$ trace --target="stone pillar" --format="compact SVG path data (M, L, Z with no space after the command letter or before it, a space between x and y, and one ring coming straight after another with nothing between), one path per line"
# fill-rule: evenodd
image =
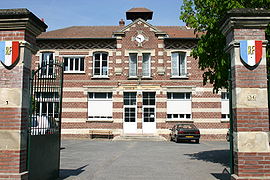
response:
M227 46L226 50L230 55L231 60L232 88L233 133L234 174L232 174L231 179L247 179L251 180L256 179L270 179L270 159L269 136L269 118L268 105L267 84L266 49L265 30L270 20L270 11L259 9L233 9L227 13L227 15L223 22L221 29L226 38ZM251 67L243 62L244 57L240 58L240 40L253 40L262 41L262 58L259 64Z
M27 133L29 104L29 80L31 76L31 63L32 55L35 51L35 46L36 36L47 29L47 25L45 24L32 13L26 9L4 9L0 11L0 43L4 44L4 41L19 41L19 57L12 66L5 66L0 62L0 179L28 179L27 160Z

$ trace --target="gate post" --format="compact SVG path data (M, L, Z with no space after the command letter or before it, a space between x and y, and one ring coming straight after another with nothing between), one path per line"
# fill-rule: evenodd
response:
M0 64L0 179L28 179L27 162L27 133L30 96L29 95L29 82L31 75L31 65L32 53L34 53L36 48L35 46L36 36L47 29L47 25L39 19L27 9L0 9L0 61L2 61ZM4 62L6 60L5 55L12 54L13 57L16 57L16 51L12 43L12 51L9 46L5 45L7 41L15 41L19 42L19 57L14 59L14 63L12 64Z
M225 35L227 44L226 51L230 54L232 79L232 100L233 134L234 174L232 174L231 179L247 179L251 180L256 179L270 179L270 159L269 136L269 119L267 91L267 78L266 55L266 49L265 30L270 20L270 11L259 9L233 9L227 13L227 15L221 27L222 33ZM256 49L259 48L259 45L250 45L255 47L254 52L251 46L251 51L246 48L246 55L244 52L245 48L244 44L247 42L251 42L255 43L254 41L244 41L247 40L257 40L256 44L262 42L262 57L260 63L254 66L248 62L245 63L246 58L243 56L254 55L260 57L259 51L255 53ZM248 44L246 47L250 47Z

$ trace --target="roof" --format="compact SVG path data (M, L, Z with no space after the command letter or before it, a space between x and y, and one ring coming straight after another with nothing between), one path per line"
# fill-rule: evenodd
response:
M196 34L194 33L194 29L188 28L185 26L155 26L156 28L161 30L162 31L166 32L168 34L169 38L197 38Z
M146 8L140 7L136 8L133 8L127 11L128 12L154 12Z
M131 20L133 21L139 18L141 18L145 20L145 21L150 20L151 20L153 15L153 11L150 10L146 8L140 7L136 8L133 8L127 11L126 14L126 18L127 20Z
M118 26L71 26L73 27L69 27L52 31L42 33L42 34L37 37L39 39L81 39L94 38L98 39L107 38L112 38L113 31L114 32L119 31L124 27ZM188 28L184 26L153 26L162 31L163 31L168 34L169 38L196 38L196 34L194 34L194 30Z
M117 26L71 26L73 27L69 27L52 31L47 32L43 33L36 38L41 39L69 39L76 38L74 39L93 38L112 38L112 34L113 32L121 29L123 27Z

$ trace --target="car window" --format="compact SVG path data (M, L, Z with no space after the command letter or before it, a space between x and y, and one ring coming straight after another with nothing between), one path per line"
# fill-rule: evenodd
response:
M178 125L178 129L196 129L196 127L192 124L180 124L182 125Z

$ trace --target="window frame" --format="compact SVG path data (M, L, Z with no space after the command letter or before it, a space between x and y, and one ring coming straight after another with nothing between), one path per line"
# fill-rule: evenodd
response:
M147 78L151 77L151 53L142 53L142 77ZM143 61L144 59L144 55L145 55L148 54L149 55L148 64L148 68L149 66L148 71L148 75L146 75L148 76L144 75L144 65Z
M230 108L229 105L229 92L221 92L221 120L225 121L224 120L228 121L230 119L230 115L229 112L225 114L223 113L224 111L225 108L226 110L226 105L225 107L223 106L225 102L226 104L227 102L228 107L227 105L228 110Z
M54 78L54 65L56 61L55 58L55 53L51 51L43 51L45 52L40 52L39 61L39 63L41 70L40 72L41 78ZM51 63L53 71L51 75L49 72L49 68L47 68L46 66L45 71L47 73L43 74L43 54L47 54L48 53L52 54L52 63ZM44 65L48 65L50 68L50 58L48 63L46 59L46 64Z
M221 92L221 100L224 101L228 101L229 99L229 92Z
M157 92L153 91L143 91L142 94L142 123L156 123L157 119L157 108L156 110L157 102ZM154 117L146 117L145 119L145 114L151 114L149 113L153 114L152 113L154 114ZM154 111L152 112L151 113L150 109L154 109ZM145 110L148 109L148 111ZM148 120L148 121L145 120L149 119Z
M128 72L129 78L137 78L138 76L138 53L129 53L129 74ZM135 73L137 74L133 75L135 76L131 75L131 70L130 72L131 67L130 69L131 65L131 62L130 64L131 60L131 54L136 54L136 68Z
M64 73L85 73L85 56L80 56L82 55L77 56L73 55L74 56L63 56L64 68ZM70 70L70 61L71 58L76 59L74 58L79 58L79 63L78 68L79 66L79 70L75 70L75 63L73 64L73 68L74 70ZM68 58L68 68L69 70L65 70L65 59ZM83 60L83 70L80 70L81 65L81 61Z
M171 53L171 76L172 78L176 78L187 77L187 52L183 51L175 51ZM173 70L174 69L173 64L173 54L178 54L178 60L177 65L178 63L177 69L178 67L178 74L176 75L174 75ZM180 54L184 54L184 73L181 72L180 63Z
M45 106L46 106L45 111L46 109L45 115L48 116L49 116L50 112L48 107L50 103L51 103L53 107L52 110L54 111L50 113L52 113L52 117L57 118L59 118L59 93L57 92L37 92L34 97L36 105L36 107L35 114L39 116L44 116L44 111L43 113L44 107ZM58 107L57 110L56 112L56 107ZM49 94L49 98L48 96Z
M138 101L137 96L137 92L135 91L126 91L124 92L123 93L123 122L126 123L136 123L137 121L137 105ZM131 109L134 108L135 110L135 121L133 121L129 120L133 117L127 116L126 115L126 109ZM125 94L127 94L126 95L130 93L135 94L135 96L134 97L130 96L126 97ZM131 100L135 100L135 104L125 103L126 101L131 102L133 101ZM128 117L129 121L126 121L126 117Z
M174 101L175 100L180 101L178 100L185 101L186 100L191 101L192 97L192 93L190 92L172 92L167 92L167 100L171 100ZM173 94L175 93L180 94L184 94L184 98L183 99L179 98L174 98ZM171 95L170 99L169 97L168 99L168 94L170 93ZM189 96L189 98L187 98L187 94L191 94Z
M167 98L166 96L167 104L170 100L170 102L183 101L181 102L186 101L190 101L192 105L192 92L167 92ZM178 113L174 114L168 113L168 108L166 111L166 117L167 121L192 121L192 106L191 109L190 114L184 113ZM172 95L175 93L180 94L184 94L184 98L183 99L179 98L173 98L176 96ZM171 94L169 98L169 93ZM186 95L189 94L188 96Z
M87 95L87 99L88 105L87 109L88 111L87 113L88 121L113 121L113 94L112 92L88 92ZM104 116L106 115L102 116L89 116L89 101L92 101L90 100L98 102L96 101L110 102L112 103L111 116ZM97 93L104 93L104 94L106 93L106 97L104 98L96 98L95 95ZM92 95L94 96L90 97L90 93L94 94Z
M104 51L96 51L98 52L94 52L92 56L93 68L92 66L93 70L93 77L100 78L108 78L109 76L109 53ZM106 54L107 56L106 63L107 61L107 75L103 75L102 72L102 54ZM100 64L99 66L100 70L99 75L95 75L95 56L96 54L100 54Z

